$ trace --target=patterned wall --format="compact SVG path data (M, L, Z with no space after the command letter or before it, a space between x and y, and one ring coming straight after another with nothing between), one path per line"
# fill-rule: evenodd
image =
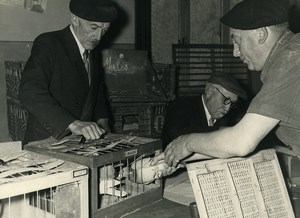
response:
M152 59L154 63L163 63L172 64L172 44L178 43L178 18L179 10L178 1L174 0L152 0L152 19ZM190 0L190 43L220 43L220 24L219 20L221 11L221 0Z
M191 0L191 4L190 11L191 15L190 30L190 43L195 43L216 44L220 43L220 24L219 19L221 15L221 9L220 0Z
M163 63L172 64L172 44L178 42L178 1L172 0L152 0L151 20L152 22L152 59L154 63Z

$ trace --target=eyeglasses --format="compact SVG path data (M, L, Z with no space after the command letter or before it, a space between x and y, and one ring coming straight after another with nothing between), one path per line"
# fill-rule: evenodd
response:
M224 99L223 104L226 105L230 105L231 107L231 108L235 106L236 104L236 102L234 102L229 98L224 95L217 87L213 87L223 96Z

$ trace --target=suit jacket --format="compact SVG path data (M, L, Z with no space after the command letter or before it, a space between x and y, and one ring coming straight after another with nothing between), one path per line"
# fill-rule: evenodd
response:
M61 30L42 34L35 39L30 56L25 66L22 76L19 95L20 100L24 107L28 110L29 114L24 142L38 140L52 136L56 138L60 138L66 135L68 125L77 120L95 121L99 119L108 117L108 103L104 88L103 73L100 69L100 52L96 47L91 54L91 85L88 84L88 76L77 44L72 34L69 26Z
M179 98L173 101L168 105L165 117L164 124L162 132L161 137L164 147L166 147L170 142L176 138L181 135L193 133L210 132L219 129L221 121L222 120L218 120L212 127L208 126L204 108L202 101L201 96L192 96L194 97Z

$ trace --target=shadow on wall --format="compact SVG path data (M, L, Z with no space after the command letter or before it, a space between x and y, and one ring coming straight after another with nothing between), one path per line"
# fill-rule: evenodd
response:
M125 10L118 6L118 16L116 20L112 22L110 27L108 31L103 37L101 40L101 43L98 45L102 48L110 48L114 42L117 37L121 34L124 29L128 24L129 20L128 19L128 15Z

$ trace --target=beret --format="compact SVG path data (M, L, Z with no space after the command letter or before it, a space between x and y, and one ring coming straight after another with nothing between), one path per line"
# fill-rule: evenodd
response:
M256 29L262 27L270 26L283 23L288 21L288 11L289 5L288 0L244 0L236 5L220 19L221 23L227 26L235 29L246 30L251 30Z
M116 5L113 1L109 0L71 0L69 6L70 11L75 15L85 20L97 22L110 22L114 21L117 17L118 13L118 10Z
M247 99L247 94L243 88L241 86L237 80L227 75L226 76L218 75L213 75L211 79L210 78L209 83L216 84L221 86L227 90L235 94L241 98L245 100Z

